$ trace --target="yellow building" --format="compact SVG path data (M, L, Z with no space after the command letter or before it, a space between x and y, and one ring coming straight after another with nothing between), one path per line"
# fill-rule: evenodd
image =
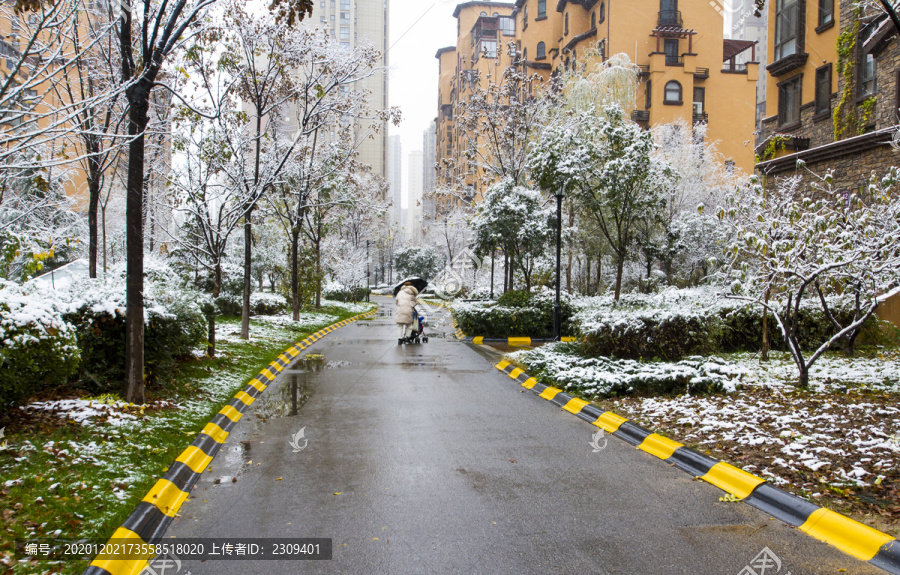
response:
M750 173L754 165L754 133L758 64L755 60L755 42L725 39L722 9L707 0L666 0L619 2L608 0L516 0L514 5L492 2L464 2L453 12L459 23L457 45L439 50L440 72L436 161L443 166L455 166L456 172L444 169L439 181L447 187L466 170L458 162L458 134L453 132L453 117L458 104L466 95L461 89L477 34L486 28L476 26L479 18L496 20L502 39L515 39L520 64L531 74L537 74L546 80L562 67L573 67L590 51L598 50L604 59L612 54L625 53L640 67L640 92L632 118L647 127L682 119L689 123L707 122L707 138L716 142L725 162ZM483 58L474 63L481 68L510 65L511 61L502 54L486 63Z
M476 130L463 130L455 120L459 113L459 103L469 98L478 87L486 88L491 80L498 81L505 69L518 59L508 49L509 42L516 43L515 4L496 2L465 2L458 5L453 14L457 21L457 45L439 49L436 56L439 61L439 103L436 142L436 163L439 167L436 185L453 188L462 187L460 201L475 201L483 191L482 172L476 161L466 155L466 147L480 144L480 137Z
M854 190L865 189L872 174L883 176L891 166L897 165L896 136L900 101L900 75L897 71L900 54L898 31L885 13L858 9L851 0L806 2L795 0L776 0L769 3L769 51L772 61L767 67L769 77L761 143L757 147L757 172L765 177L766 186L776 186L779 178L812 172L821 175L833 170L834 189ZM841 39L849 46L842 75L837 46ZM804 168L798 171L798 160L802 160Z

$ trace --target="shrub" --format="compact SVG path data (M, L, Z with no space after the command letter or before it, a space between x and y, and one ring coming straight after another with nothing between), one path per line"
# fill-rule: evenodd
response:
M5 407L43 388L63 384L77 369L80 358L74 327L63 319L62 306L54 294L37 294L34 288L0 280L0 406Z
M718 352L759 351L762 340L762 308L733 300L718 299L713 291L700 289L688 290L669 289L653 295L624 294L617 305L610 297L593 298L588 307L573 319L584 341L584 352L589 355L639 359L659 358L666 360L676 360L686 356L708 354ZM800 317L801 346L816 349L835 332L815 299L803 302ZM852 313L850 299L832 298L829 304L839 321L846 323ZM770 349L785 350L784 341L776 322L770 315L769 326Z
M322 298L342 302L357 302L365 300L366 295L368 292L366 286L348 287L336 282L330 282L323 287Z
M550 344L535 349L511 354L507 357L522 364L530 374L545 383L592 398L629 395L704 394L734 391L744 373L742 368L715 357L689 357L676 363L647 363L626 359L583 357L580 344Z
M471 335L495 338L528 336L534 338L545 338L553 335L553 311L555 296L552 291L546 290L535 294L516 291L508 292L499 298L496 304L489 302L481 303L459 302L452 304L451 309L456 320L463 332ZM567 293L561 300L562 336L574 333L570 320L576 309Z
M79 385L94 393L119 390L125 377L125 285L121 277L114 275L107 280L80 280L70 288L71 305L64 317L75 326L82 359ZM145 287L145 329L144 336L145 374L148 385L153 386L171 377L177 359L187 356L205 341L207 325L202 309L210 303L207 296L194 290L170 284L159 284L150 280Z
M286 313L290 307L289 303L282 294L267 292L253 292L250 296L250 315L278 315ZM226 294L216 299L215 304L218 311L219 315L229 316L233 317L242 315L242 294Z

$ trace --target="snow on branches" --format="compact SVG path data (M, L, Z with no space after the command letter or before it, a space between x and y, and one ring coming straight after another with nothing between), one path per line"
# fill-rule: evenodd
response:
M775 190L768 191L756 181L749 187L729 197L725 205L717 210L717 216L730 225L733 236L726 248L731 265L722 277L731 281L729 296L763 306L772 313L797 366L802 387L807 385L811 366L830 347L843 339L848 352L864 323L873 315L882 295L900 282L900 200L897 195L900 172L894 167L882 180L872 179L866 191L834 190L830 174L824 177L822 185L804 186L800 176L785 178ZM803 298L819 298L823 311L834 326L834 334L807 358L801 348L799 312ZM852 294L856 300L856 312L852 321L845 326L837 322L824 296L835 293ZM773 301L765 300L768 293Z

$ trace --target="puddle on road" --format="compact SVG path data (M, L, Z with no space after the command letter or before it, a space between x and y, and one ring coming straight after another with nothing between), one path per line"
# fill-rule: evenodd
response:
M290 417L298 415L299 411L312 395L314 386L315 374L326 369L337 368L352 364L348 361L328 361L324 355L318 354L309 354L299 360L289 369L283 371L278 380L277 388L268 390L257 399L253 406L255 418L253 425L253 431L258 432L270 418Z

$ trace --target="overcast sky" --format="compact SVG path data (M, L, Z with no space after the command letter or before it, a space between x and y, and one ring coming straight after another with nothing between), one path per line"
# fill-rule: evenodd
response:
M408 174L408 152L422 149L423 132L430 126L437 113L438 64L434 56L438 48L456 44L456 19L451 16L457 4L456 0L390 0L389 44L390 76L389 88L390 105L401 107L403 120L400 126L390 128L390 135L400 135L402 139L403 171L403 207L406 207L406 198Z

